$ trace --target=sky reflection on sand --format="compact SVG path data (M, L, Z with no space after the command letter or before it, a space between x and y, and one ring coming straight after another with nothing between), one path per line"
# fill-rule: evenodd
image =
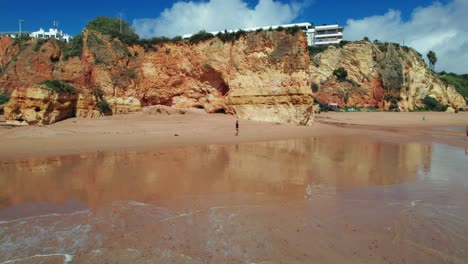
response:
M468 256L462 249L467 247L468 218L468 209L464 202L468 196L468 180L462 172L468 170L464 149L435 144L394 144L346 137L323 138L225 145L196 146L138 153L134 152L105 153L22 160L0 163L0 257L0 262L43 254L71 254L76 261L94 262L111 261L140 262L145 259L181 263L258 262L267 261L336 263L342 261L384 263L401 261L435 263L445 260L460 261Z

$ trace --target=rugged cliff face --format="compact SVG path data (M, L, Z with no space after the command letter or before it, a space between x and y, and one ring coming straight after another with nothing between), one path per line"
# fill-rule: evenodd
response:
M39 85L35 85L31 87L23 87L14 90L11 96L12 98L5 108L5 116L10 124L24 125L33 124L40 124L42 125L49 124L74 116L74 110L76 106L77 98L77 94L59 93L48 89Z
M203 108L208 112L226 112L247 119L308 125L313 121L313 94L324 103L334 102L342 106L372 106L380 109L399 108L405 111L421 106L421 99L430 96L456 109L464 107L465 101L452 86L448 86L427 68L424 62L414 50L393 44L374 44L367 42L348 43L342 47L331 47L309 58L305 36L299 32L293 34L285 31L265 31L248 33L233 41L225 41L215 38L193 44L185 41L144 46L124 44L120 41L93 31L83 30L83 48L80 55L64 60L65 45L52 39L20 41L4 37L0 38L0 90L6 89L13 95L6 107L9 113L23 113L6 116L17 121L32 120L24 115L31 112L16 105L30 106L25 97L27 89L36 89L36 84L51 79L62 80L76 87L76 101L69 104L75 117L92 117L102 115L100 108L105 100L114 114L140 111L142 106L165 105L177 108ZM348 77L340 82L332 72L341 67L347 69ZM41 118L42 120L58 120L55 118ZM12 93L15 89L20 92Z
M404 111L413 110L417 107L422 106L421 100L427 96L433 97L442 104L448 105L455 109L465 108L465 102L462 96L456 92L455 88L444 83L441 79L428 69L422 58L415 50L395 44L383 43L374 44L364 41L345 44L341 47L330 47L324 51L313 56L310 68L311 74L311 81L315 96L321 101L336 103L341 106L370 106L387 110L392 106L397 107ZM341 67L348 71L347 80L339 81L332 71Z
M132 93L141 100L144 105L162 104L181 108L194 107L204 108L209 112L225 112L232 113L241 118L263 121L285 122L297 124L309 124L312 120L310 107L313 103L309 81L309 63L304 36L300 33L292 35L285 32L265 31L246 35L235 42L223 42L217 38L194 45L184 43L166 44L157 47L157 51L146 52L144 57L137 57L136 76L136 90L127 92ZM142 50L134 50L140 54Z
M6 66L0 80L2 86L10 90L20 87L31 87L37 83L52 79L62 80L76 87L79 98L76 108L76 116L96 116L96 106L100 100L113 101L110 105L114 113L137 110L135 102L144 106L159 104L182 108L198 107L203 108L208 112L224 112L234 114L241 118L263 121L283 122L304 125L311 124L313 99L310 88L309 73L309 61L305 37L300 33L292 34L285 32L267 31L248 34L235 41L224 42L216 38L196 44L186 42L158 44L144 48L138 45L128 46L119 41L92 31L84 30L83 35L83 50L81 58L74 57L66 61L60 60L62 47L56 40L43 41L31 40L20 49L18 43L2 44L17 52L14 59L6 53L0 54L0 58ZM16 104L14 99L6 106Z

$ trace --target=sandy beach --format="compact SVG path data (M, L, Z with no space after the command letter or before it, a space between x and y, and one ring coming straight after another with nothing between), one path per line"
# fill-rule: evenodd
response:
M468 111L456 114L431 112L427 113L406 113L374 112L370 113L330 112L316 115L314 124L309 127L303 127L285 124L259 122L240 120L240 133L236 137L235 124L235 117L222 114L207 114L202 111L192 110L182 114L176 112L171 114L149 114L139 113L89 119L72 118L47 126L12 127L5 124L2 116L0 118L0 160L33 157L126 150L144 150L175 146L185 146L205 144L223 144L313 137L327 135L353 135L363 137L375 137L385 140L394 140L398 142L428 142L435 141L462 147L467 145L462 127L468 125ZM441 127L460 127L457 131L451 131ZM425 120L420 119L425 115Z
M221 114L212 115L197 111L150 114L144 113L88 119L73 118L48 126L11 127L2 122L0 127L0 262L7 263L329 263L463 263L468 257L467 217L468 178L464 172L468 170L468 142L464 134L468 113L346 113L330 112L317 115L313 126L307 127L240 120L240 131L236 136L235 117Z

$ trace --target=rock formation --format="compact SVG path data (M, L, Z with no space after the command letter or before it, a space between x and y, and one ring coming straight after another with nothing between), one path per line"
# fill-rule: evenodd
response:
M109 106L113 114L140 111L143 106L163 105L181 109L192 108L202 108L211 113L229 113L245 119L306 125L313 123L313 95L324 103L336 103L340 106L370 106L386 110L393 108L410 111L422 106L421 99L430 96L454 109L463 108L466 102L455 90L453 86L448 86L435 74L430 71L415 50L395 44L382 43L356 42L336 47L332 46L310 58L305 37L301 32L273 31L250 32L232 40L213 38L196 43L187 41L169 42L152 45L127 45L118 40L91 30L83 30L82 52L74 56L65 56L69 47L53 39L45 40L34 39L27 41L13 40L7 37L0 38L0 90L5 88L13 95L11 102L5 108L9 118L30 123L48 123L59 120L62 116L40 117L34 122L29 110L22 111L20 107L29 107L39 100L39 94L44 95L44 101L55 100L51 94L38 91L36 84L49 80L61 80L76 87L76 102L72 103L74 112L63 116L92 117L102 115L102 105ZM341 67L347 70L348 76L340 82L332 72ZM28 93L28 88L35 92ZM26 102L30 94L30 102Z
M9 101L4 108L7 123L20 125L39 124L50 124L66 118L74 116L75 108L76 108L77 96L75 93L58 93L43 86L36 85L31 87L22 87L14 90Z
M336 103L340 106L359 106L364 107L369 106L387 110L393 106L404 111L409 111L422 106L421 100L427 96L433 97L442 104L448 105L455 109L465 108L465 99L456 91L454 87L443 82L437 75L430 71L419 54L413 49L390 43L372 43L364 41L345 44L340 47L331 46L324 51L313 56L310 68L312 88L314 88L314 94L321 102ZM341 67L347 70L348 75L345 81L338 81L333 71Z
M283 31L266 31L247 34L236 40L224 42L217 37L193 45L188 42L166 43L149 46L145 48L137 45L127 46L120 41L93 31L83 30L83 49L81 58L73 57L67 60L60 59L63 47L55 40L40 41L34 40L21 44L11 42L10 47L17 47L23 45L22 49L16 49L15 60L0 54L0 59L9 63L0 77L0 85L10 90L52 79L62 80L76 87L78 96L75 115L82 117L92 117L100 114L96 110L99 100L106 100L114 113L123 113L140 109L140 106L165 105L177 108L203 108L208 112L222 112L236 115L240 118L262 121L269 121L307 125L313 122L313 99L309 86L309 61L305 36L299 32L293 34Z

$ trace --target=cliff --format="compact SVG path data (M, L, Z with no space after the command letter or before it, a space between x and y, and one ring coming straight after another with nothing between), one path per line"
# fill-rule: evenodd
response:
M361 42L350 43L336 47L332 46L310 57L305 36L301 32L273 31L250 32L230 41L214 38L195 43L184 41L163 43L152 45L127 45L118 40L91 30L84 30L80 53L69 56L70 46L52 39L46 40L15 40L5 37L0 38L0 90L7 89L12 96L5 109L7 118L12 122L41 123L58 120L44 116L32 121L46 104L39 106L37 84L49 80L62 80L76 88L76 100L65 105L70 107L63 116L93 117L103 115L103 106L109 106L113 114L140 111L143 106L164 105L176 108L202 108L211 113L228 113L246 119L307 125L313 122L313 96L325 103L337 103L341 106L370 106L385 110L394 109L409 111L422 107L421 99L429 96L454 109L464 108L465 102L462 96L455 91L454 87L443 82L437 75L430 71L415 50L394 44ZM348 73L346 79L338 80L333 72L342 66ZM36 97L28 99L26 89L35 89ZM41 92L47 99L43 101L59 99L45 92Z
M454 109L465 108L465 100L455 89L452 85L445 84L436 74L429 70L421 56L413 49L390 43L372 43L365 41L344 44L342 47L330 47L312 57L312 62L310 67L312 87L315 95L320 101L337 103L341 107L348 106L373 107L386 110L397 107L403 111L411 111L423 106L421 100L427 96L435 98L439 103L450 106ZM348 75L346 80L340 81L332 72L341 67L346 68Z
M309 62L305 36L299 32L294 34L275 31L267 31L247 34L236 40L223 42L218 37L194 44L188 42L166 43L144 47L137 45L126 45L119 41L93 31L84 30L83 35L83 48L81 56L63 60L63 45L54 40L41 41L31 40L16 50L15 59L8 59L2 52L0 59L8 61L0 79L1 85L11 91L15 89L25 89L43 81L54 79L61 80L76 87L79 97L75 107L75 115L84 117L100 115L96 111L100 101L107 100L114 113L138 110L138 106L146 106L160 104L180 108L203 108L209 113L219 112L232 114L244 119L289 123L304 125L312 124L313 118L312 108L313 100L309 80ZM19 111L16 105L20 104L24 106L24 98L16 98L16 93L12 93L12 98L5 108L13 108ZM120 108L110 102L120 102ZM12 43L9 47L15 47L21 45ZM6 119L16 118L7 114Z

